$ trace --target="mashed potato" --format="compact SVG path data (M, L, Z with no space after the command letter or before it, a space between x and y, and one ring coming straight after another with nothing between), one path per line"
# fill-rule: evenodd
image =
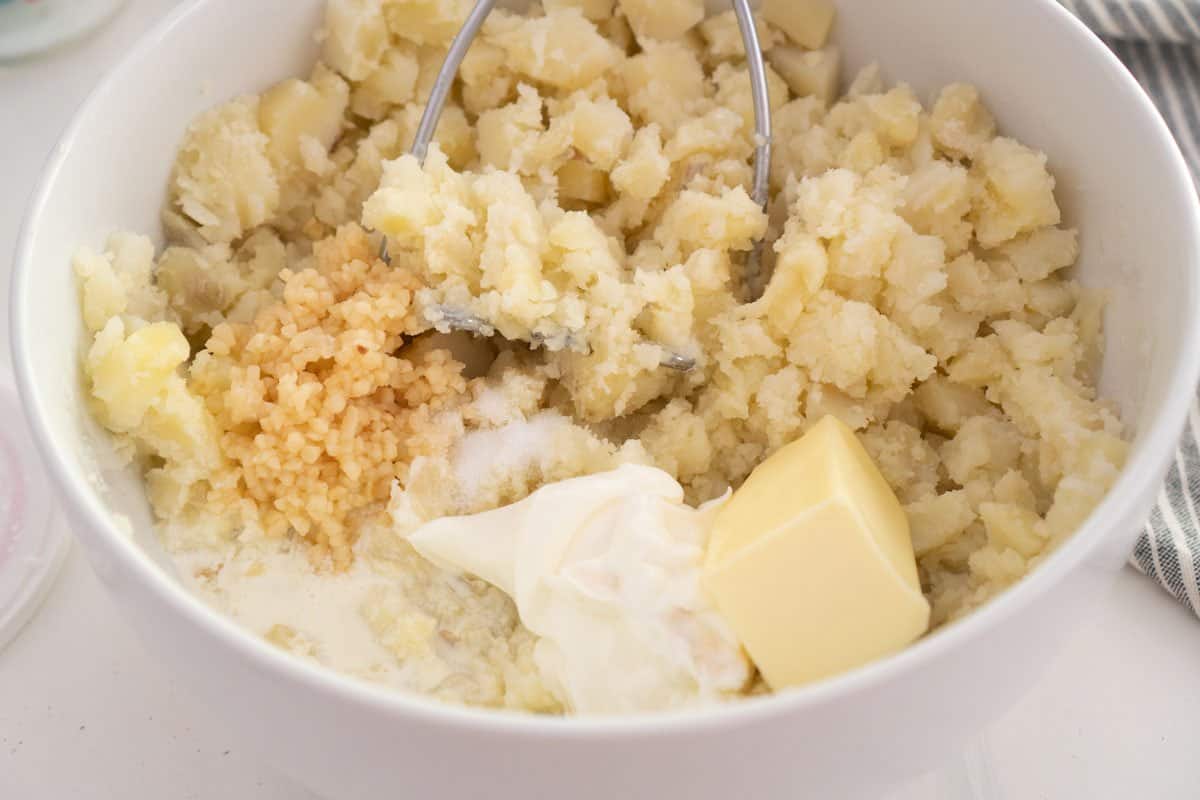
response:
M520 499L546 483L637 462L665 469L697 504L735 487L765 458L830 413L854 428L905 506L935 626L963 615L1020 578L1084 520L1115 478L1126 453L1116 413L1095 395L1103 298L1070 279L1079 244L1062 221L1045 155L1002 134L975 88L951 83L926 104L905 84L889 85L870 67L838 98L839 59L825 2L766 3L760 25L776 136L768 209L748 197L754 142L749 80L731 11L705 20L700 2L552 1L524 16L497 10L470 51L425 162L405 154L446 47L471 4L457 0L329 0L321 61L306 80L293 79L201 114L182 142L163 215L168 245L158 254L144 237L117 233L102 254L81 250L75 261L89 341L83 364L96 415L141 468L166 541L206 597L276 643L334 667L461 702L552 711L559 705L531 672L528 637L507 598L489 586L439 572L386 527L388 503L430 516L488 510ZM334 582L358 574L374 588L340 595L379 650L351 664L306 625L323 599L298 571ZM245 582L283 570L272 611L245 611ZM448 331L454 314L482 318L502 337L486 342ZM764 237L765 283L743 272L747 253ZM696 360L685 374L660 366L672 354ZM387 236L391 265L376 258L382 235Z

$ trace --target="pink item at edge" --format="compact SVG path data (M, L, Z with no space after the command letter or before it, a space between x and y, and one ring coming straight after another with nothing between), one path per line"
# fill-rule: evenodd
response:
M0 649L12 641L37 610L62 562L68 547L68 540L61 528L53 525L49 491L38 456L26 430L24 416L8 371L0 367Z

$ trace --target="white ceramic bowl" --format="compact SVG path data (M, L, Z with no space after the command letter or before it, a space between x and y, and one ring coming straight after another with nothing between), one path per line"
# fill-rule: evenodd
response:
M32 204L17 255L11 305L16 369L35 435L92 564L146 641L246 743L307 785L340 799L394 796L457 798L493 796L594 798L871 797L889 780L934 766L956 753L965 738L1016 700L1126 558L1173 450L1200 367L1200 237L1196 200L1184 162L1152 104L1102 44L1051 0L843 0L836 34L853 67L874 59L927 96L946 82L964 80L979 84L1006 131L1049 152L1067 219L1082 230L1081 280L1113 290L1102 392L1118 402L1135 440L1132 455L1117 485L1080 531L1029 578L976 614L883 661L808 688L705 712L625 719L563 720L453 708L358 683L290 658L211 611L181 588L155 538L137 475L111 468L110 447L83 410L78 369L81 330L70 257L77 244L99 245L112 230L156 231L172 155L190 118L215 102L306 70L314 57L321 0L197 0L183 5L137 46L87 101L55 151ZM113 511L132 519L132 532L115 521Z

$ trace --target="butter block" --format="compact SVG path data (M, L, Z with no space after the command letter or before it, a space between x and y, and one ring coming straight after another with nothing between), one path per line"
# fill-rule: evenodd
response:
M850 427L828 415L798 440L786 446L760 464L717 514L706 555L704 586L771 688L776 690L801 685L854 668L904 647L928 630L930 607L921 592L907 518L898 500Z

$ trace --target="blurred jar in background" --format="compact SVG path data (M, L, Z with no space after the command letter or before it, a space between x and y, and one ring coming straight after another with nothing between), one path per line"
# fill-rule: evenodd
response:
M0 61L22 58L39 53L71 40L77 39L94 30L107 20L124 4L126 0L0 0Z

